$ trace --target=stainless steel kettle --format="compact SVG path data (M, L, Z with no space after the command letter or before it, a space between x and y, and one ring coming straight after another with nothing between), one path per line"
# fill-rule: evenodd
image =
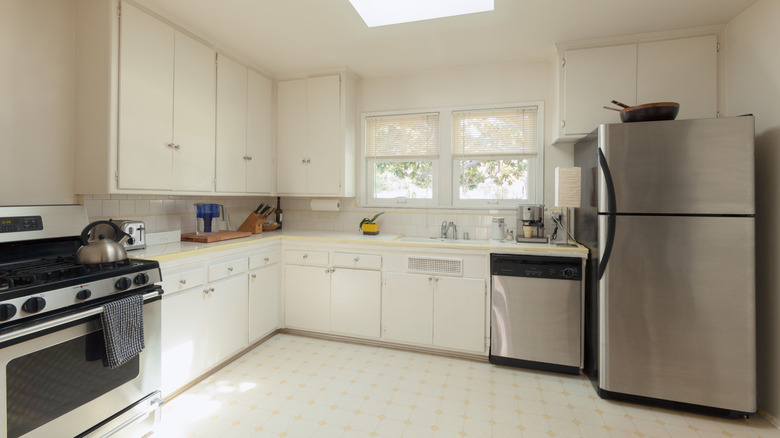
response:
M131 236L123 231L114 223L110 221L95 221L86 226L83 230L80 237L82 245L78 250L76 254L76 262L80 264L91 264L108 263L126 260L128 258L126 250L123 245ZM108 225L114 228L118 240L106 239L104 234L100 234L97 240L89 241L89 236L90 230L99 225Z

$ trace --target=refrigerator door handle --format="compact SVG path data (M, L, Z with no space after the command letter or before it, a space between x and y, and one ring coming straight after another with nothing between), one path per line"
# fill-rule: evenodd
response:
M608 263L611 254L615 236L616 218L617 209L616 204L616 197L613 182L608 164L602 151L599 147L598 151L600 167L604 175L607 191L608 210L607 223L607 233L603 256L601 258L598 268L598 280L601 280Z

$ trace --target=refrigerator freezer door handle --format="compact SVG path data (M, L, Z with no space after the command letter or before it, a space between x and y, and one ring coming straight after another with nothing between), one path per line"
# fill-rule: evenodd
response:
M610 258L615 236L616 216L617 211L614 185L609 167L605 157L600 147L598 150L600 167L604 175L607 191L608 208L607 225L607 233L604 252L598 267L598 280L601 280Z

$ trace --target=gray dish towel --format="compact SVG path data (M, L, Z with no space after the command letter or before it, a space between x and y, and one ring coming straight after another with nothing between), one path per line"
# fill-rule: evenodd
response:
M145 346L144 341L143 318L143 295L134 295L104 304L104 311L101 316L105 343L108 368L117 368L139 354Z

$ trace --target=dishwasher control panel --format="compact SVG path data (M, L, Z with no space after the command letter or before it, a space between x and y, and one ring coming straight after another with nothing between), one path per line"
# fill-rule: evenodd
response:
M494 276L507 276L552 279L573 280L582 280L582 261L578 258L564 257L534 256L507 254L494 254L491 258L491 274Z

